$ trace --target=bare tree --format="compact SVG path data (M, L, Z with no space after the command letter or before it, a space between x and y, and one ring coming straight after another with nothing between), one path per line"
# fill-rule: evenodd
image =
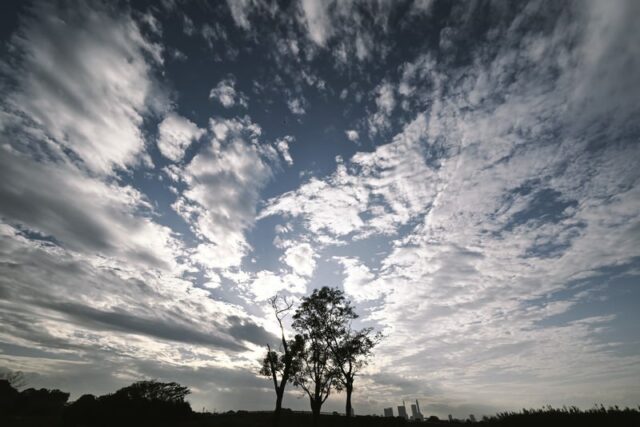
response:
M273 422L274 426L278 426L280 419L283 398L286 384L292 380L299 366L299 355L304 345L301 336L297 336L292 340L287 340L284 329L283 320L289 313L293 307L293 303L284 298L277 295L269 300L281 332L281 347L280 351L272 350L269 344L267 344L267 353L263 361L260 373L265 376L271 377L276 394L276 404L274 412Z

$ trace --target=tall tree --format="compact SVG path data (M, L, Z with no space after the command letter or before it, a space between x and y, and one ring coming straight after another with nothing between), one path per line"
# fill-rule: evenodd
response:
M304 298L293 316L293 326L303 337L305 344L300 356L300 369L295 373L294 384L302 389L309 398L313 416L313 425L317 427L322 406L330 395L332 388L340 389L341 385L338 380L338 371L333 363L330 350L326 324L330 319L331 314L327 311L329 307L327 303L336 290L326 287L312 291L312 295Z
M336 381L339 389L346 391L346 416L351 418L352 410L351 400L354 387L355 377L366 364L372 350L382 337L380 333L374 333L372 328L366 328L359 330L353 330L352 321L359 317L350 301L346 297L342 291L336 288L324 287L316 291L304 302L301 308L306 306L308 311L313 312L313 317L307 313L307 317L318 322L311 325L320 329L317 333L326 343L326 348L331 358L331 363L336 375Z
M289 313L293 306L293 303L277 295L269 300L281 332L281 352L272 350L269 344L267 344L267 353L263 361L260 373L272 379L276 395L276 403L273 420L273 425L278 426L279 424L285 387L288 382L293 381L293 377L298 369L299 363L299 356L304 345L302 337L298 335L292 340L287 340L284 329L283 320Z
M352 410L352 406L351 399L354 388L355 377L366 364L372 350L382 338L382 334L380 332L373 334L373 328L367 328L353 331L350 324L344 330L338 334L328 334L330 338L329 345L335 365L340 373L339 380L346 393L346 416L351 418Z

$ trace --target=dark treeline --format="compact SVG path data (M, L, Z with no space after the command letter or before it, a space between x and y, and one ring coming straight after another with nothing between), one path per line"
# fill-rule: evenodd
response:
M188 388L173 382L165 383L154 381L140 381L112 393L97 397L89 394L82 396L74 402L68 403L69 393L55 390L29 388L20 392L7 380L0 380L0 425L52 425L75 426L154 425L180 425L182 421L192 418L194 414L185 397L189 392Z
M20 392L6 380L0 380L0 425L4 427L24 427L39 426L62 427L148 426L221 427L268 427L273 422L268 412L229 411L217 414L193 412L189 404L184 399L189 392L187 388L175 383L165 383L154 381L140 381L112 393L101 396L85 395L68 404L69 393L58 390L28 388ZM467 420L442 421L432 416L426 421L408 421L401 417L358 416L350 418L339 415L318 414L317 419L309 413L296 412L283 408L279 422L286 427L302 427L314 425L336 427L346 426L355 427L395 427L417 425L433 426L456 425L500 426L504 427L519 426L579 427L612 426L640 426L640 410L614 407L606 408L601 406L585 411L575 408L547 408L517 412L507 412L484 418L475 424Z

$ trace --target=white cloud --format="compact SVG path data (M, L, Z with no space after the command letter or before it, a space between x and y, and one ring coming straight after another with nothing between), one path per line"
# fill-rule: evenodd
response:
M342 284L344 290L355 302L359 302L376 299L382 295L374 282L375 276L368 267L355 258L345 257L335 257L342 265L344 269L345 278Z
M332 27L328 10L332 2L321 2L310 0L301 0L300 6L301 8L301 21L305 24L308 31L309 37L312 41L320 46L325 46L327 39L332 35Z
M291 136L288 135L275 141L276 148L280 153L282 157L288 165L293 165L293 160L290 154L289 150L289 146L295 139Z
M169 113L159 125L158 147L161 153L170 160L177 161L181 160L184 155L185 151L192 142L199 139L206 131L199 128L196 124L185 118L175 113Z
M395 102L394 89L390 83L386 82L378 86L377 90L377 96L375 101L378 109L388 115L392 112L395 106Z
M371 136L390 128L390 117L396 105L394 86L387 82L382 82L376 89L376 95L375 102L377 107L377 111L373 115L369 117L368 122Z
M359 140L359 135L357 131L355 130L346 130L345 133L347 137L350 141L355 142Z
M23 155L3 148L0 162L2 182L0 188L1 211L3 219L13 224L20 224L26 228L54 238L65 248L83 253L96 253L125 262L170 270L177 268L174 258L179 252L179 245L169 228L158 225L143 213L150 211L148 203L140 192L129 186L107 183L89 177L72 165L65 166L59 163L39 163Z
M288 266L290 266L295 274L308 277L312 275L315 269L316 263L315 259L316 255L313 249L309 243L299 243L293 245L286 249L285 253L282 259Z
M250 23L248 17L251 11L251 9L255 7L257 3L255 0L227 0L227 4L233 19L236 25L246 30L250 29Z
M292 98L287 101L287 105L289 109L293 114L298 115L304 115L306 111L305 109L305 105L306 103L303 98L298 97L296 98Z
M264 301L273 296L284 291L294 294L303 294L306 290L306 280L294 274L280 275L266 270L264 270L257 273L255 277L250 283L250 289L252 294L260 301Z
M403 132L395 137L392 143L381 146L371 153L357 153L347 165L340 164L334 174L324 180L312 179L295 191L289 192L270 200L260 214L261 218L275 214L289 215L304 218L309 229L318 237L344 237L355 231L362 237L374 233L392 233L401 225L421 214L436 194L436 180L429 181L436 174L425 162L423 153L426 122L424 116L418 116Z
M75 153L95 173L108 173L114 168L123 168L137 162L144 149L144 140L139 128L145 115L151 111L162 96L152 79L152 68L161 62L161 48L144 39L137 24L129 17L112 14L111 10L96 4L91 10L87 4L55 10L52 5L42 3L35 6L33 15L25 21L18 34L11 42L13 48L22 53L19 64L13 75L17 83L17 90L6 99L11 109L28 117L31 125L36 126L61 145Z
M234 78L229 78L221 80L210 92L209 97L217 100L226 108L230 108L237 105L247 108L247 98L242 92L236 91L235 86L236 83Z
M276 150L269 145L257 143L262 129L247 118L236 120L212 119L210 123L216 137L198 153L184 169L183 175L187 188L173 206L192 226L195 232L203 241L196 249L195 259L201 264L211 268L226 268L239 265L242 258L250 248L243 233L254 223L259 195L259 191L271 176L272 172L268 162L276 155Z

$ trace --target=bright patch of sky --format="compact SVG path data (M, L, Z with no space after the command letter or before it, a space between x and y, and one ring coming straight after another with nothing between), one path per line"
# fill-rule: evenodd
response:
M376 413L405 399L420 399L425 414L464 416L541 405L637 404L640 399L640 336L638 332L640 293L640 26L640 2L622 0L602 2L294 1L285 6L254 0L205 3L176 1L150 2L9 2L2 7L0 74L0 364L6 368L25 371L30 385L67 389L74 395L107 393L140 378L168 379L192 387L194 408L271 409L274 399L269 381L258 376L258 359L278 331L266 300L277 292L297 298L322 285L341 286L361 312L360 324L376 327L387 335L359 382L353 401L357 413ZM303 409L307 402L291 387L284 406ZM326 410L341 410L343 395L331 396Z

